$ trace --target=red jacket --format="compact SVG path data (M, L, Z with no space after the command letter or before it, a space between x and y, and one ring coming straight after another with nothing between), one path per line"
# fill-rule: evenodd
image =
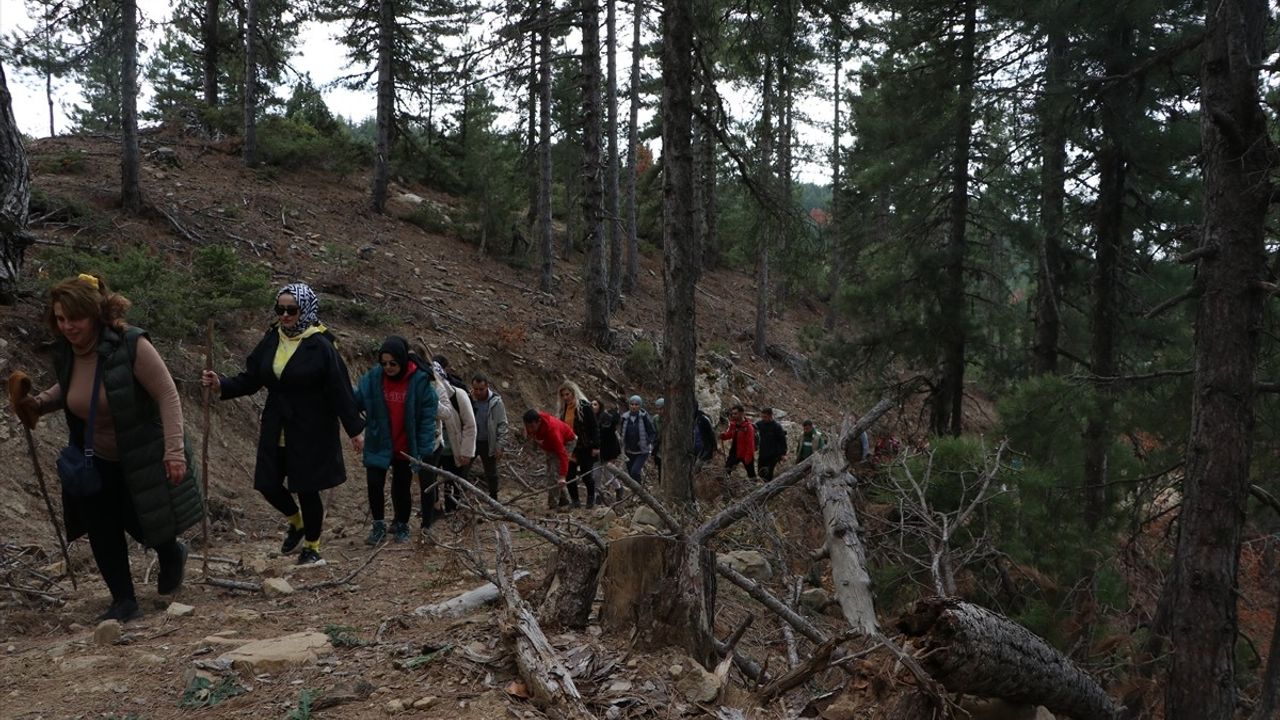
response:
M559 478L567 477L569 458L565 444L576 441L577 437L571 427L562 421L544 412L539 412L540 422L538 431L530 434L530 439L534 440L543 450L559 459Z
M755 455L755 431L754 426L744 418L738 421L731 421L727 430L720 435L721 440L734 440L733 450L738 458L744 462L753 462Z

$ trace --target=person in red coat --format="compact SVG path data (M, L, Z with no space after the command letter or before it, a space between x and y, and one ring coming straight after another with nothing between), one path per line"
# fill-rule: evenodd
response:
M576 444L577 436L569 425L549 414L530 409L523 416L526 437L537 444L546 454L547 460L548 494L548 509L556 509L567 496L566 489L570 458Z
M750 479L756 479L755 466L755 428L745 417L743 405L734 405L730 412L728 429L720 435L720 440L731 440L725 467L727 475L731 475L734 467L739 463L743 464Z

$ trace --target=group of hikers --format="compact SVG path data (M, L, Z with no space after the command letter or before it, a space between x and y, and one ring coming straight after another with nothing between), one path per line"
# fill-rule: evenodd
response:
M440 354L427 360L412 351L406 339L392 334L381 343L376 364L353 383L328 328L320 321L318 296L307 284L291 282L276 293L273 322L234 376L204 369L199 382L212 397L229 400L267 390L260 420L253 487L288 522L279 552L288 555L299 549L297 564L318 563L325 511L320 493L347 480L340 434L345 434L364 464L372 525L366 542L409 541L414 477L418 476L421 525L424 529L459 506L458 485L431 468L465 479L479 463L490 498L499 498L498 464L510 434L505 403L482 372L464 382ZM126 534L158 553L158 593L173 593L182 582L188 550L177 538L202 518L202 501L184 432L181 404L173 378L146 332L123 321L130 302L98 275L80 274L53 285L44 317L54 335L54 386L33 394L26 373L15 372L8 383L13 410L28 429L35 429L39 416L62 409L69 428L69 442L58 463L68 541L87 534L93 556L113 602L98 619L130 620L141 615L130 572ZM641 396L632 394L623 410L589 398L575 382L565 381L558 387L555 412L530 409L522 414L525 438L546 453L548 508L581 507L584 485L586 507L623 499L622 483L602 468L622 458L628 476L640 483L651 455L657 472L662 398L649 413ZM768 407L753 425L741 405L734 405L719 440L728 442L725 473L742 464L749 478L769 480L788 453L787 435ZM695 408L694 451L699 467L711 461L717 449L717 435L707 414ZM798 463L826 444L824 435L807 419L794 454ZM391 477L392 523L385 519L387 475Z

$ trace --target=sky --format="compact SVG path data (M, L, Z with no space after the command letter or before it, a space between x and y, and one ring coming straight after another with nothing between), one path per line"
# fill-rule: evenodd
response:
M334 39L339 26L307 23L302 28L291 64L298 73L308 73L321 91L332 113L357 121L373 116L376 106L374 93L327 86L331 81L347 73L345 51ZM43 80L7 67L5 71L13 98L15 117L22 132L34 137L48 137L49 120ZM821 152L821 157L799 162L797 166L798 180L821 184L828 184L830 176L827 157L830 144L829 133L821 127L830 121L832 113L828 99L801 99L801 113L812 119L812 124L798 129L802 142L813 143ZM73 80L54 81L55 133L61 134L69 131L68 111L82 98L81 89ZM154 26L169 20L171 4L165 0L137 0L144 27L151 23L153 29L141 31L140 40L144 46L154 45L161 32ZM0 0L0 35L8 35L16 29L29 29L36 23L28 14L23 0ZM617 65L620 84L626 85L630 67L631 16L621 8L617 20L620 39ZM738 118L750 116L756 100L749 88L730 90L722 88L726 110ZM146 82L141 82L139 107L144 110L150 103L151 90ZM657 61L651 58L645 62L646 73L657 73ZM520 119L512 114L501 121L513 125ZM276 89L277 96L288 97L289 87ZM626 124L626 105L620 108L620 122ZM643 126L653 110L645 110L640 121ZM655 152L660 152L660 140L649 143ZM508 107L521 107L515 98L509 98Z

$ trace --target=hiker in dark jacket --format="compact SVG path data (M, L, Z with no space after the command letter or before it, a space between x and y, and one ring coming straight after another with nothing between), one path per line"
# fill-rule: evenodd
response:
M578 489L579 477L585 482L587 490L587 508L594 507L596 495L596 479L594 473L595 460L599 453L599 433L593 409L582 390L575 382L565 380L558 389L559 407L558 418L572 428L577 438L576 444L567 475L567 488L573 507L580 507L580 498Z
M650 416L643 408L643 399L638 395L632 395L628 401L629 410L620 417L620 432L622 439L622 448L627 458L627 471L629 476L638 483L642 481L644 465L651 453L657 434L656 428Z
M490 497L498 500L498 482L497 461L502 457L504 445L507 439L509 427L505 405L502 399L491 387L487 376L477 373L472 378L471 395L472 407L477 426L476 457L480 458Z
M312 288L297 282L283 287L276 295L275 311L279 321L271 327L246 359L244 371L228 378L207 370L202 373L202 384L215 389L224 401L255 393L265 387L268 393L262 413L253 485L289 523L280 553L289 554L302 543L298 564L320 562L319 548L324 512L320 492L345 482L346 474L338 427L346 431L356 452L362 452L364 421L358 410L347 369L336 349L332 335L318 318L319 301Z
M392 532L395 542L402 543L411 539L408 523L413 506L412 497L414 469L403 454L434 465L437 446L436 420L438 398L431 379L431 369L421 367L409 351L408 341L393 334L385 339L378 354L378 363L361 377L355 392L356 405L365 415L363 462L366 469L368 499L373 523L365 544L378 545L388 532L385 522L385 495L386 477L390 469L393 516Z
M620 416L617 411L606 407L598 400L591 400L592 407L596 417L600 440L599 454L597 458L597 472L602 473L603 487L607 489L612 489L616 497L620 502L624 495L621 481L613 474L601 470L600 466L609 465L621 455L622 451L618 436L618 428L620 421Z
M773 479L776 466L788 452L786 431L782 427L774 418L772 408L766 407L761 409L761 419L755 423L758 436L758 469L761 479L767 482Z
M62 498L68 542L88 533L91 552L113 600L98 620L128 621L141 616L130 571L126 533L145 546L156 550L159 564L158 593L172 594L182 582L187 551L177 536L202 518L202 506L193 466L185 447L181 404L173 379L145 331L124 325L124 315L130 304L123 296L109 291L103 278L84 274L64 280L52 288L45 320L58 337L54 345L56 384L35 396L28 395L17 400L15 410L28 428L34 427L39 416L62 408L70 431L70 445L83 451L87 432L92 434L93 461L102 485L92 494L76 497L64 489ZM93 428L86 428L92 414Z
M694 413L693 442L695 462L695 470L711 460L716 449L716 437L713 425L708 415L695 406Z

